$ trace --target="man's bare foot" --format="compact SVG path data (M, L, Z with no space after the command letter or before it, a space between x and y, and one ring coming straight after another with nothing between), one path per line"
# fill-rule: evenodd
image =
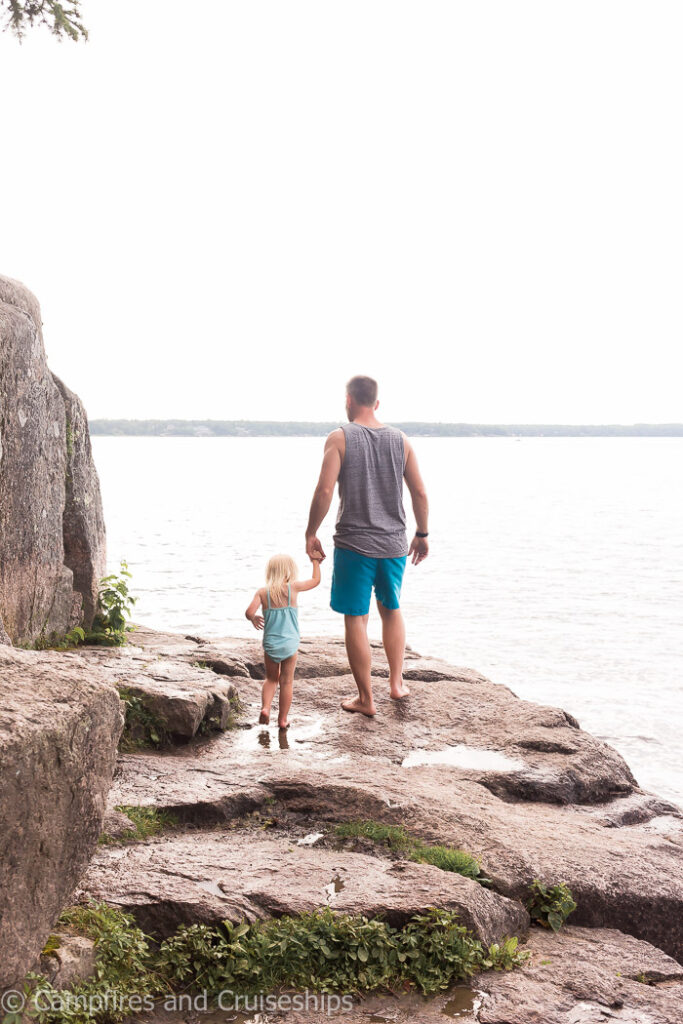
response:
M341 707L346 711L352 713L356 712L364 715L367 717L374 717L376 714L376 710L373 703L365 704L358 697L354 699L342 702Z
M270 716L268 711L262 710L259 716L259 724L269 724Z
M398 686L390 685L390 697L395 700L399 700L410 695L410 690L406 684L401 680Z

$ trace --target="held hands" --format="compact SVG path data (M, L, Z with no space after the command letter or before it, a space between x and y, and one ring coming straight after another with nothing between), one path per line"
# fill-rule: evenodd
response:
M251 619L252 624L256 630L263 630L264 626L264 616L256 614Z
M411 557L412 564L417 565L427 557L429 550L429 545L427 539L414 536L411 542L408 555Z
M320 541L316 535L306 536L306 553L312 562L314 561L318 561L322 562L326 557Z

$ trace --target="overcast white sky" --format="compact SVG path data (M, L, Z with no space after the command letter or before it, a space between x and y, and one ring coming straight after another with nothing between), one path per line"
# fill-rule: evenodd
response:
M89 43L60 43L37 29L21 45L7 33L0 35L3 157L0 272L23 280L40 298L50 365L83 399L91 417L343 419L343 383L354 372L379 378L384 419L495 422L596 422L681 421L683 235L682 8L680 2L518 1L284 0L83 0Z

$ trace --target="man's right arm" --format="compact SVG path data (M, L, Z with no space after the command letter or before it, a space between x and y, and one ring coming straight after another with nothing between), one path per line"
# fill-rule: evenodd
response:
M404 434L404 444L406 455L404 470L404 477L411 495L413 510L416 522L416 532L423 533L428 533L428 514L429 510L426 489L420 473L416 455L407 437ZM409 556L412 556L412 563L416 565L427 557L429 550L429 545L426 537L421 538L414 535L410 545Z
M329 435L326 440L320 476L311 505L308 524L306 531L306 552L311 559L316 552L325 559L321 543L317 537L317 532L329 510L342 463L344 435L342 428L338 428Z

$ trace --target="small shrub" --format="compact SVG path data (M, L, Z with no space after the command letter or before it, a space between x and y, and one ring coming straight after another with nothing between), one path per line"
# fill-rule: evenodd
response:
M85 643L109 646L120 646L126 643L128 634L134 628L128 621L137 598L131 596L128 582L132 575L128 569L127 561L122 560L120 564L120 575L112 574L105 577L100 581L98 597L98 609L91 628L85 635Z
M136 926L133 917L102 903L93 902L88 905L69 908L62 913L58 922L93 940L95 944L95 972L92 977L68 990L58 990L41 975L31 974L26 977L33 991L40 990L40 1010L32 1008L31 1015L42 1024L91 1024L95 1021L114 1024L130 1016L126 1006L126 998L132 996L149 996L168 991L168 985L155 968L153 951L147 936ZM91 1007L102 1005L102 1012L91 1013ZM115 993L118 1006L111 1002L111 993ZM54 1009L41 1009L50 1006Z
M515 937L485 949L450 911L434 909L415 917L401 930L381 920L335 913L327 908L296 916L249 923L182 926L157 949L129 915L99 902L64 910L58 924L72 928L95 942L96 975L67 992L56 990L43 976L32 974L26 977L31 988L41 990L41 1005L55 1007L33 1015L42 1024L114 1024L128 1017L128 996L154 997L173 991L206 991L211 997L228 988L237 993L273 992L283 988L323 992L354 993L381 988L397 990L417 989L425 994L441 991L479 971L488 969L509 970L523 963L529 953L519 952ZM87 1006L96 1005L104 998L103 1008L91 1013ZM105 1000L115 994L115 1005Z
M294 917L235 925L225 922L216 929L202 924L181 928L161 945L157 961L159 969L174 984L193 990L206 989L211 995L228 988L241 992L272 991L280 988L307 989L324 992L352 993L382 988L416 988L425 994L438 992L482 969L510 969L524 962L529 953L518 951L516 938L485 950L451 911L433 909L412 919L404 929L397 929L380 920L335 913L329 908Z
M532 920L544 927L551 928L554 932L558 932L568 917L577 907L570 889L566 883L560 883L553 886L546 886L539 879L535 879L530 887L530 896L527 902L527 906Z

